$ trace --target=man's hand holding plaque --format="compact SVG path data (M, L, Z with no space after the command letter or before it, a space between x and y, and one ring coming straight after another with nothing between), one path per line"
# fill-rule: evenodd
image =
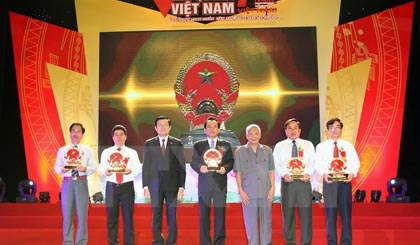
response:
M215 171L220 170L221 167L218 165L221 163L222 159L222 154L216 149L210 149L206 151L203 156L204 160L204 161L207 166L208 171Z
M302 161L300 157L293 157L288 161L287 166L288 171L289 169L290 176L293 180L296 179L301 179L304 177L304 173L305 165Z
M341 158L335 158L331 161L329 169L330 173L328 175L328 180L331 181L347 181L349 176L350 175L346 173L347 165L345 159Z

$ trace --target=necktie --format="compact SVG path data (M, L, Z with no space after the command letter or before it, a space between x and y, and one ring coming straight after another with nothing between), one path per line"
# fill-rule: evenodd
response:
M292 142L293 143L292 148L292 155L290 156L294 157L298 157L297 149L296 142L294 139Z
M165 153L165 148L166 150L165 145L165 139L162 139L162 143L161 148L162 155L166 154Z
M211 144L210 147L211 149L215 149L215 141L213 140L211 140Z
M123 174L118 172L116 174L116 180L118 184L121 184L123 181ZM117 148L117 151L121 151L121 148Z
M333 156L334 158L338 158L339 156L339 151L337 146L337 142L334 142L334 147Z
M77 170L73 169L71 172L71 176L74 178L78 177L79 176L79 172Z
M72 178L77 178L79 176L79 172L77 170L73 169L72 171L71 169L71 174ZM76 149L79 147L76 145L74 145L73 148Z

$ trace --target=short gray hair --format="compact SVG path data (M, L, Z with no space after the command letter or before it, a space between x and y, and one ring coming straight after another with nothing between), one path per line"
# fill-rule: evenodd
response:
M257 128L259 132L260 133L261 133L261 129L260 129L259 125L255 124L251 124L247 126L245 132L246 130L246 133L247 135L252 128Z

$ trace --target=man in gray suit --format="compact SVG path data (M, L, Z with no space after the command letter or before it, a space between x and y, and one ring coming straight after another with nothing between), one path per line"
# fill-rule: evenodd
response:
M236 178L239 192L242 202L243 216L249 245L267 245L272 243L272 203L274 196L274 191L275 187L274 182L274 161L272 151L270 147L259 143L261 136L261 129L257 124L252 124L246 127L246 137L248 141L245 145L239 147L235 152L235 162L234 171L236 171Z

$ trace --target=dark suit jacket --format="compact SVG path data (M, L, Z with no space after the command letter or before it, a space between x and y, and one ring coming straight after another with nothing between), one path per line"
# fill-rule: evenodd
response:
M185 180L186 176L185 159L182 142L177 138L169 136L164 156L162 156L160 143L158 136L149 139L145 142L143 167L142 172L142 181L143 187L147 186L150 191L177 192L180 187L185 188Z
M210 147L206 138L205 140L198 141L194 144L193 151L192 160L190 164L193 169L198 173L198 193L213 191L211 190L227 191L227 174L233 169L234 161L233 153L231 148L231 144L226 141L218 139L216 143L216 149L223 149L222 161L219 165L225 167L226 173L222 175L213 171L204 174L200 172L201 165L205 165L203 155Z

